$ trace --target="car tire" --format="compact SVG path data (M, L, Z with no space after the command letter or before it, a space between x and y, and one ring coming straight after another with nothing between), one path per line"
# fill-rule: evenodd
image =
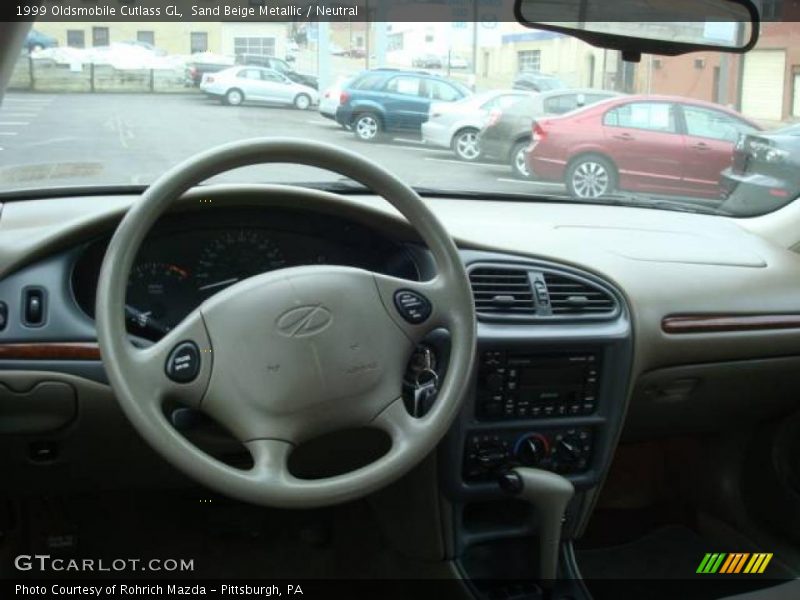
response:
M525 160L525 151L529 145L529 141L520 141L515 144L512 149L510 155L510 165L512 173L516 178L523 179L530 179L531 175Z
M369 112L358 114L353 120L352 127L355 137L361 141L370 142L376 141L380 136L382 127L380 119L375 113Z
M599 155L588 154L576 158L570 162L565 178L566 189L573 198L582 199L589 199L598 198L613 193L617 186L617 170L611 161Z
M473 128L464 128L456 133L453 137L451 145L453 151L458 158L466 162L471 162L480 158L480 149L478 143L478 130Z
M227 91L223 98L224 104L231 106L237 106L241 105L244 101L244 95L242 91L236 88L234 88Z
M301 93L296 96L293 103L295 108L298 110L308 110L311 105L311 99L309 95L304 93Z

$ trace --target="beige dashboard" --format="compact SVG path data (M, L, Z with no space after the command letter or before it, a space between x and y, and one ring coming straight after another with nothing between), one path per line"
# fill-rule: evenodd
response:
M588 270L615 285L628 301L633 334L634 359L630 388L632 393L642 375L660 369L693 365L721 365L725 371L738 361L800 356L800 257L749 232L734 219L660 210L547 202L520 202L430 198L429 205L463 249L488 250L519 257L540 259ZM111 231L128 206L137 200L135 195L91 196L10 202L3 205L0 220L0 278L51 253L74 246L101 232ZM344 196L280 186L210 186L193 190L183 201L183 207L196 207L202 198L209 210L238 205L314 207L368 222L397 237L414 237L397 213L380 198L369 195ZM675 333L665 332L664 319L677 316L733 318L733 327L691 329ZM738 318L766 317L750 327L735 326ZM647 399L642 389L633 396Z
M662 331L661 320L669 315L800 315L800 257L768 242L728 218L647 209L546 202L500 202L436 198L428 203L461 247L502 252L520 256L539 258L587 269L616 284L626 296L632 312L638 372L668 365L792 354L800 351L800 329L766 327L761 330L716 332L712 334L667 335ZM0 214L0 277L53 251L85 240L100 231L110 229L135 199L135 195L61 198L5 203ZM316 206L336 202L335 211L359 215L368 222L378 219L384 228L405 228L396 212L380 198L367 195L335 196L306 190L299 196L286 187L225 186L204 188L191 193L185 205L195 204L200 197L213 199L212 207L242 203L297 207L305 194Z

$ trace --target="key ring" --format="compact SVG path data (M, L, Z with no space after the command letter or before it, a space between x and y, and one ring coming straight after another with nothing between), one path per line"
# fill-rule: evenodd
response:
M438 387L438 374L434 370L429 368L425 368L420 371L416 374L415 381L415 386L420 387L430 385L434 387ZM426 381L423 381L423 374L428 376Z

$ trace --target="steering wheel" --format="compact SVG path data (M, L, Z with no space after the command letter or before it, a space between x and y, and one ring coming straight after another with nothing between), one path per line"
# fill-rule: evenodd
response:
M452 238L415 192L389 172L354 153L323 143L273 138L234 142L196 155L162 175L127 212L114 233L103 260L97 288L96 321L100 352L111 385L127 418L150 445L177 468L212 489L248 502L279 507L316 507L359 498L394 481L424 458L444 436L460 407L468 387L475 353L476 325L470 284ZM339 266L304 266L269 272L241 281L205 301L156 344L145 348L135 347L126 335L124 313L128 276L144 237L161 214L189 188L213 176L240 167L266 163L293 163L326 169L359 181L391 203L412 225L429 248L437 267L434 279L419 283L359 269ZM290 473L288 458L297 445L324 434L359 427L375 427L387 432L392 445L380 458L354 471L318 479L301 479ZM447 328L452 342L447 375L430 410L421 419L408 414L401 396L403 375L415 345L435 328ZM254 463L249 470L230 466L201 451L172 427L163 408L167 401L200 409L222 425L249 450Z

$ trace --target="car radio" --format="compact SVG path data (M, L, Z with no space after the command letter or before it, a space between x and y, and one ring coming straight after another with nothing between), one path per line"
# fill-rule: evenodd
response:
M525 354L496 350L483 352L480 360L477 399L477 417L482 420L496 420L550 418L587 415L596 411L600 369L599 357L596 353L586 352L542 354Z

